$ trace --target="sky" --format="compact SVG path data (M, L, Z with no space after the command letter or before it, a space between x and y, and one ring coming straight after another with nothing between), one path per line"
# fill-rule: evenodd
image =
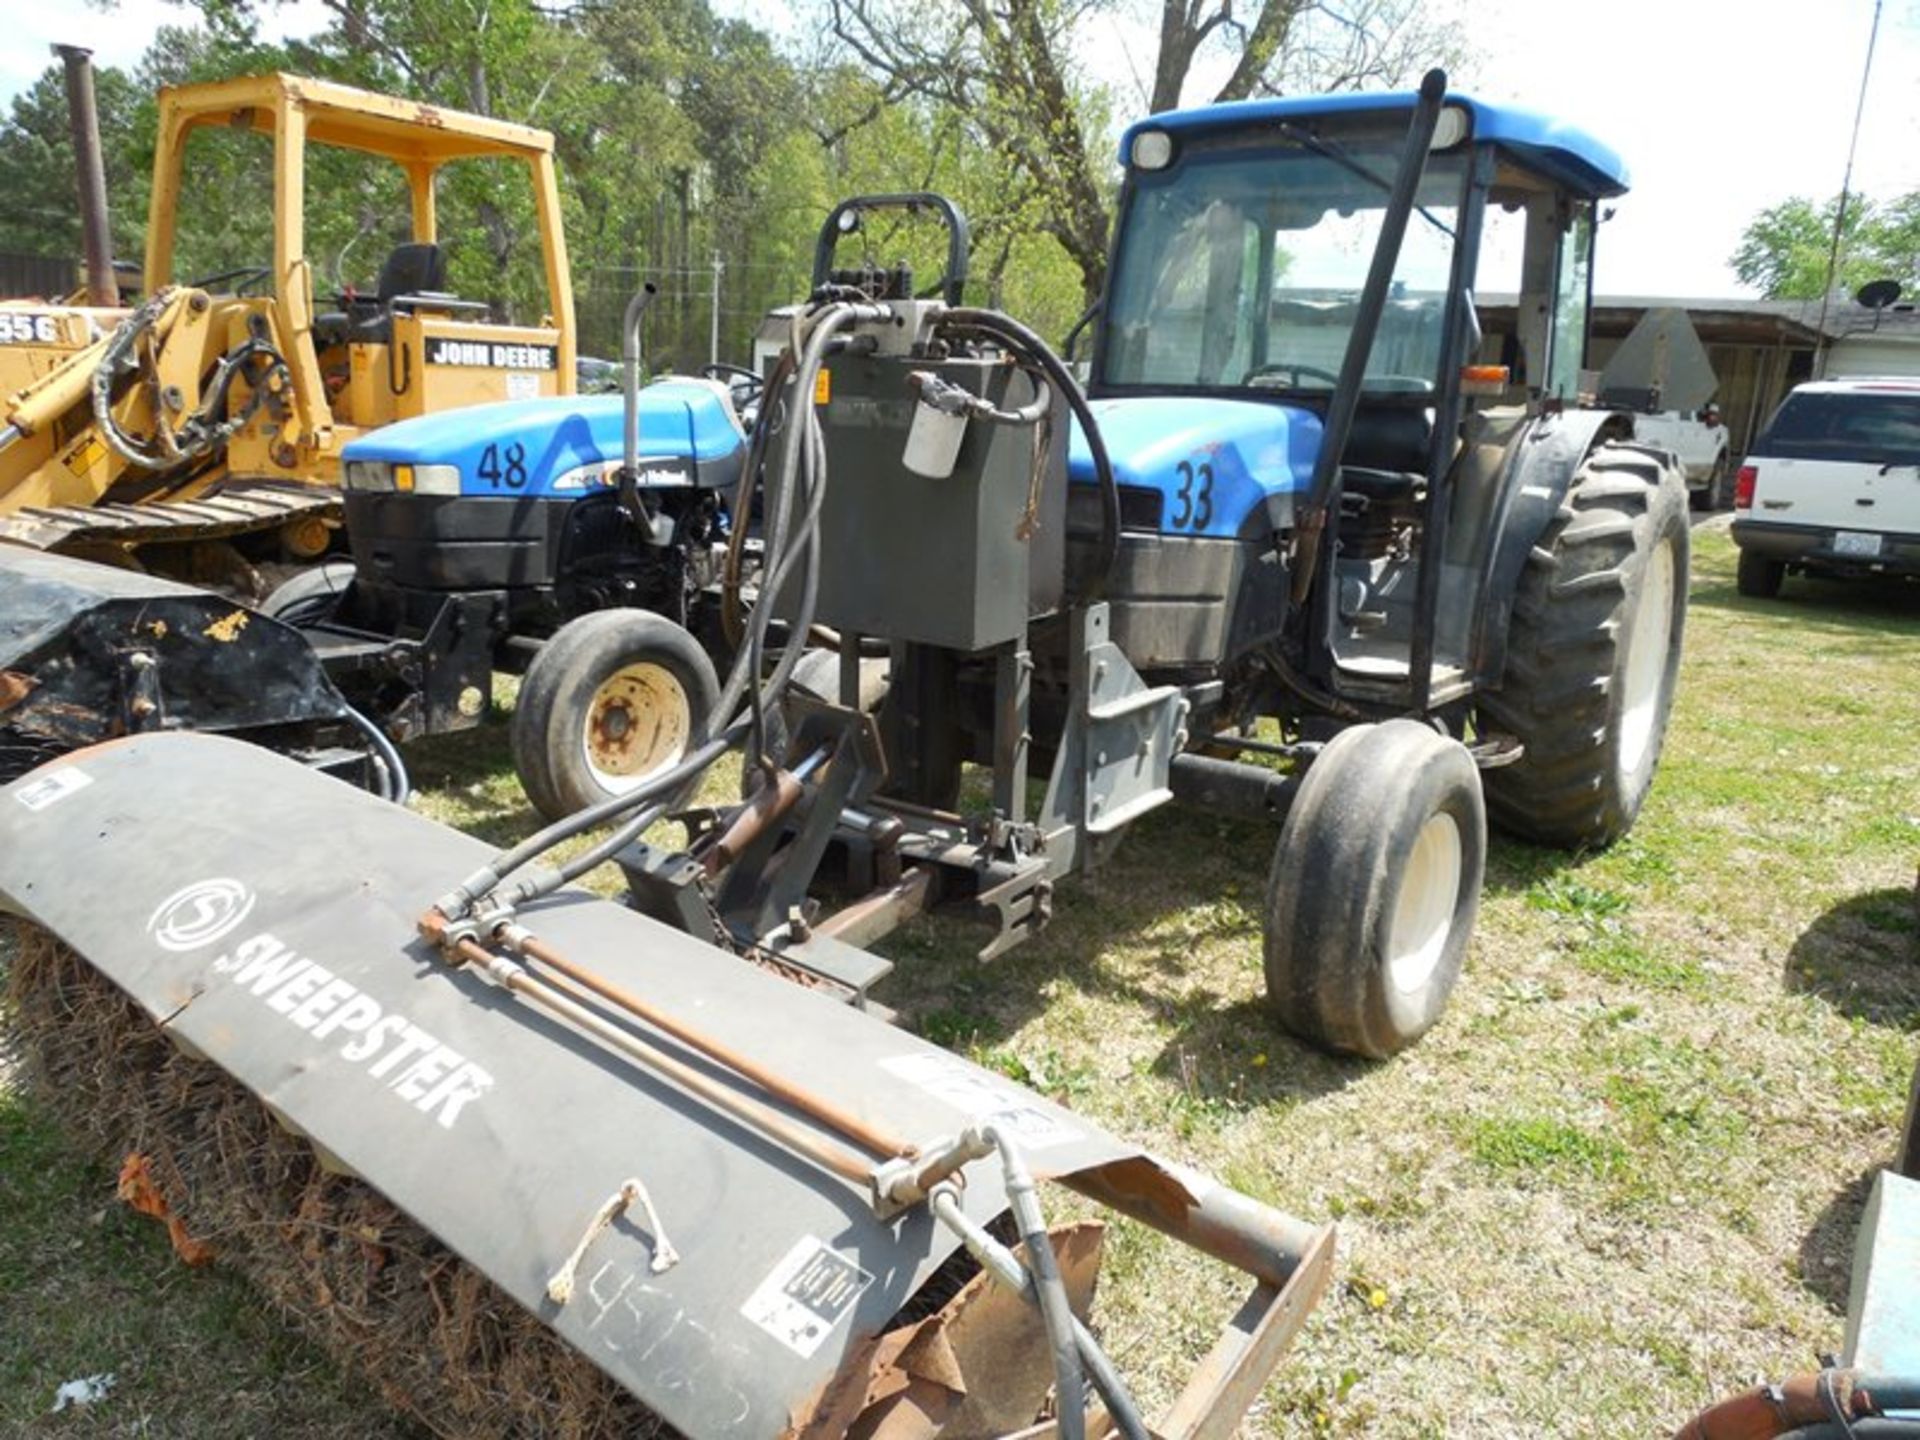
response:
M1794 194L1830 198L1841 186L1875 0L1607 0L1459 0L1472 57L1454 83L1482 100L1517 103L1579 125L1623 155L1634 183L1600 233L1595 284L1600 294L1699 298L1745 295L1726 263L1754 214ZM1920 188L1920 0L1885 0L1853 177L1856 191L1883 198ZM180 23L188 12L163 0L122 0L108 9L80 0L10 4L9 43L0 49L0 105L31 82L50 61L47 46L56 41L93 45L99 64L126 66L135 62L158 24ZM1152 73L1151 25L1128 17L1123 13L1095 21L1082 57L1092 74L1114 86L1125 118L1135 97L1132 75ZM309 33L323 21L317 0L296 0L266 13L269 35ZM775 0L720 0L720 7L784 34L791 24L789 8ZM1203 100L1227 62L1218 57L1196 69L1186 100Z

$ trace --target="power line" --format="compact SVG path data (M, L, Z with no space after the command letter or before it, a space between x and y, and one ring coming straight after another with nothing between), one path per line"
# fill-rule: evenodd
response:
M1856 108L1842 188L1837 208L1822 298L1818 330L1820 350L1819 376L1824 377L1826 350L1825 330L1832 291L1835 281L1856 152L1877 39L1883 0L1875 0L1873 18Z

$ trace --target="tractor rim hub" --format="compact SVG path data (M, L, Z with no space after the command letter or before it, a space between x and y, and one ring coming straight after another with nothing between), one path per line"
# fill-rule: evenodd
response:
M589 708L582 735L583 757L596 782L614 793L630 790L684 757L691 734L692 708L686 689L669 669L649 661L622 666L599 685Z

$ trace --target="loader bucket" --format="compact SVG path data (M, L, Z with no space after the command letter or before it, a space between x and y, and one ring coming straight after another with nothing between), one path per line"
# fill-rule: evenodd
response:
M661 1024L628 1027L643 1045L614 1044L615 1020L586 986L569 987L589 1025L529 1006L500 961L457 964L417 926L424 906L489 853L481 843L253 746L203 734L135 736L56 761L0 792L0 906L84 978L108 981L140 1011L162 1057L222 1073L372 1199L390 1203L667 1425L692 1436L999 1434L1025 1428L1044 1405L1052 1371L1033 1300L975 1270L955 1231L972 1223L1002 1235L1008 1194L996 1165L968 1164L939 1219L927 1204L880 1204L877 1184L832 1162L856 1133L917 1136L919 1160L982 1122L1017 1146L1031 1172L1191 1244L1246 1273L1246 1299L1155 1434L1229 1434L1322 1291L1332 1259L1332 1231L1281 1215L1108 1134L1067 1109L866 1014L611 902L567 890L517 917L592 973L599 988L643 995ZM1097 1226L1049 1231L1075 1310L1090 1303L1099 1248ZM403 1399L439 1429L464 1428L418 1393ZM194 1233L194 1196L174 1194L179 1220Z
M346 716L345 704L302 636L225 598L139 572L0 545L0 780L13 778L47 758L115 736L146 731L196 729L266 737L294 746Z

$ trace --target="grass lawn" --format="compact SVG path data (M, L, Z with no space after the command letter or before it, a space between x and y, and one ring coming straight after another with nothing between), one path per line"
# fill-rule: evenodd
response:
M1496 841L1476 944L1447 1018L1415 1049L1384 1066L1330 1060L1276 1033L1261 1008L1259 909L1272 832L1172 810L1148 818L1103 873L1060 890L1053 927L989 968L972 961L977 931L926 921L890 942L899 969L884 996L920 1031L1064 1099L1113 1128L1302 1216L1341 1220L1338 1280L1247 1427L1262 1435L1632 1435L1666 1433L1710 1398L1839 1349L1853 1233L1872 1172L1890 1158L1920 1035L1920 595L1791 581L1780 602L1737 598L1724 520L1698 532L1686 664L1662 770L1638 829L1609 853L1581 858ZM195 1435L397 1433L381 1411L220 1273L178 1268L159 1229L113 1202L111 1176L69 1156L40 1115L0 1090L0 1432ZM1098 1319L1117 1361L1151 1405L1167 1400L1232 1303L1229 1277L1148 1232L1121 1225L1110 1243ZM496 840L529 829L497 727L417 751L423 809ZM100 1371L120 1377L108 1400L80 1418L46 1416L59 1381Z

